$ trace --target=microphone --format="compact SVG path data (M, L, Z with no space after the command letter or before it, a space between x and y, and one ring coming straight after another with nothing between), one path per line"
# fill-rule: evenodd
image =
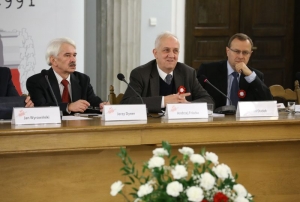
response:
M140 99L143 105L144 104L145 104L142 98L139 93L137 93L131 85L126 81L125 76L121 73L120 72L117 76L117 78L121 81L125 82L135 93ZM150 114L148 112L147 105L146 107L146 114L154 118L159 118L163 116L164 116L164 112L163 114L156 117L157 116L153 116Z
M48 77L48 71L44 69L41 71L41 73L45 78L49 87L53 98L56 104L57 107L58 105L59 109L60 109L60 108L58 104L58 102L55 95L51 85L50 84ZM60 110L60 114L62 118L62 111Z
M125 82L135 93L137 96L138 94L138 96L141 100L142 104L144 104L144 102L142 98L134 89L125 79L125 76L121 73L120 72L117 76L117 78L121 81Z
M207 76L201 75L201 79L203 79L204 83L206 83L213 87L216 90L225 97L229 100L230 104L230 105L223 106L219 107L214 110L214 113L224 114L228 114L228 115L237 113L236 112L236 108L232 103L231 99L216 87L212 84L210 83L206 77Z

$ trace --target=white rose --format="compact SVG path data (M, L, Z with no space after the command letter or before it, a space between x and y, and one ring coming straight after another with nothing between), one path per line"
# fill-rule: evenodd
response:
M205 159L201 156L203 155L197 154L192 154L190 157L191 162L195 163L193 164L198 163L200 165L204 163L205 163Z
M220 164L220 165L213 167L212 169L219 178L223 180L229 177L232 178L232 175L231 170L228 166L224 164Z
M160 167L164 165L165 161L162 157L159 157L155 156L151 158L148 163L148 168L152 169L150 168Z
M189 156L193 154L194 154L194 150L192 148L188 147L183 147L182 149L178 149L180 150L178 151L184 155L188 155Z
M118 182L114 182L111 186L111 190L110 194L113 196L116 196L122 189L124 185L121 181L116 181Z
M214 186L216 180L215 177L213 177L210 173L206 172L200 175L200 186L202 187L206 190L211 190Z
M192 186L194 187L189 187L186 191L187 197L188 195L188 200L193 202L197 202L202 201L203 197L204 198L203 194L203 190L199 187Z
M215 153L211 152L206 152L205 157L206 159L210 161L215 165L219 164L218 159L218 157Z
M249 202L249 200L243 197L239 196L233 200L235 201L233 202Z
M188 173L185 166L181 165L176 165L174 169L171 170L172 176L173 174L174 179L180 179L185 177L189 174Z
M151 193L152 193L153 189L153 188L152 186L148 184L145 184L140 186L138 191L137 194L139 197L142 197Z
M233 190L237 193L238 196L245 197L247 196L247 191L244 186L240 184L237 184L233 186Z
M158 148L154 150L153 151L153 155L156 156L168 156L169 155L168 151L163 148Z
M167 186L167 194L171 196L175 197L179 196L180 192L184 191L183 190L183 185L177 181L174 181L170 183Z

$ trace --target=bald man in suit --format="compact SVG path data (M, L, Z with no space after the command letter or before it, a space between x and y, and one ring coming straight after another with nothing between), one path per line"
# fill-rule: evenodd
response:
M166 104L171 103L178 103L199 102L214 103L211 97L199 83L196 77L196 71L192 68L182 63L178 62L179 49L180 47L179 42L176 36L168 32L165 32L158 36L155 42L155 47L153 50L153 54L155 59L147 63L132 70L130 77L130 84L142 98L147 107L148 111L154 113L161 112L161 109L165 108ZM129 87L128 87L121 101L121 104L141 104L141 101L138 95ZM185 93L182 94L178 92L181 87L185 88Z

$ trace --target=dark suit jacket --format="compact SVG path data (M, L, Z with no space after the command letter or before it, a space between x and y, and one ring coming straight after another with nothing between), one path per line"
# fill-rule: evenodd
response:
M227 96L227 84L228 80L227 67L227 61L221 61L219 62L215 62L203 64L199 67L199 69L197 73L197 77L199 81L202 85L213 98L215 102L215 108L226 105L227 99L216 90L208 84L203 81L203 78L201 78L201 75L205 75L210 82L212 84L220 90ZM240 101L257 101L272 100L273 98L268 87L264 83L264 77L263 73L255 69L251 68L250 69L255 72L257 76L253 82L249 83L245 80L245 76L241 73L239 84L240 89L245 90L246 94L245 98L241 98Z
M91 106L98 107L101 102L104 102L97 96L96 96L90 83L90 78L86 75L76 71L70 75L70 79L72 92L72 103L80 99L85 100L89 102ZM41 73L39 73L32 76L27 80L26 85L31 97L31 100L34 102L35 106L57 106L53 97L51 91L45 78ZM48 71L47 69L50 85L51 85L61 111L66 114L67 103L62 103L62 99L60 93L58 82L55 76L54 72L51 67Z
M149 112L161 112L161 104L162 96L159 96L160 89L160 80L159 74L157 70L157 65L156 60L153 60L148 63L144 65L138 67L132 70L130 77L130 84L137 92L141 96L143 100L146 105ZM184 64L178 62L173 72L173 78L175 82L176 90L179 86L183 86L186 88L186 92L190 92L191 96L186 97L187 101L213 103L212 99L199 83L196 77L196 71L192 68ZM141 100L132 89L128 87L121 101L122 104L141 104Z
M20 96L19 95L12 81L12 78L10 69L6 67L0 67L0 97L18 96Z

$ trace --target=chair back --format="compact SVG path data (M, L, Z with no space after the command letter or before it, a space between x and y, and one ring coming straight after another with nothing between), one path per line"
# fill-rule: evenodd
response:
M110 90L110 94L107 96L109 96L109 100L110 104L120 104L121 101L124 94L122 93L120 93L117 97L115 93L114 94L114 89L113 85L110 85L110 89L108 90Z
M297 80L293 83L295 84L295 88L294 91L290 89L289 88L285 89L280 85L273 85L269 87L270 90L273 97L276 98L281 98L285 100L286 101L294 101L297 103L295 104L300 104L300 94L299 81Z

